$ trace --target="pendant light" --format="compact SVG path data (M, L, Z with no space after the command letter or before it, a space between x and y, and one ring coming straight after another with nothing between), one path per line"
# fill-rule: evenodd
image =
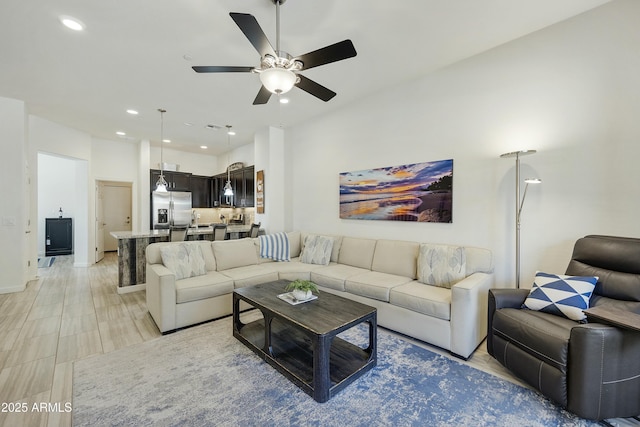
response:
M162 109L157 109L160 113L161 117L160 142L161 152L160 171L160 175L156 183L156 191L161 192L167 192L167 183L164 176L164 172L163 167L164 167L163 154L163 147L164 143L163 132L163 116L166 110Z
M233 196L234 194L230 181L230 174L229 165L227 168L228 175L228 179L223 189L224 189L224 196ZM227 129L227 133L228 145L230 149L230 143L231 129L232 125L226 125Z

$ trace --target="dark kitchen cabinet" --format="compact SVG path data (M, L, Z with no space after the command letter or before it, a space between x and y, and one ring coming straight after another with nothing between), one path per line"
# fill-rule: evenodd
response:
M231 206L236 207L252 207L255 205L254 198L254 185L255 181L254 176L254 166L244 168L230 172L229 176L234 194L235 195L230 197L224 196L224 187L227 181L227 173L213 176L212 190L214 207L219 206L227 207ZM220 205L214 205L217 200Z
M164 171L164 175L168 185L167 191L190 191L192 195L192 208L222 207L254 207L255 184L254 165L230 172L229 176L235 196L224 196L224 187L227 181L227 173L217 175L211 177L196 175L190 173L180 172ZM156 188L156 183L160 175L160 170L152 169L150 173L150 183L152 193Z
M164 177L168 184L167 189L169 191L191 191L191 180L192 174L184 172L164 171ZM150 173L151 185L152 191L155 191L157 181L160 175L161 171L159 170L152 169Z
M192 194L192 208L207 208L212 207L211 192L211 177L192 175L190 179L190 190Z
M45 218L45 256L64 255L73 254L73 243L72 220L71 218Z
M211 203L211 207L218 207L222 206L222 190L224 183L222 179L218 176L213 176L210 180Z
M255 193L255 178L254 167L252 166L244 169L244 177L245 185L244 183L245 195L245 206L250 207L254 207L255 205L254 197Z

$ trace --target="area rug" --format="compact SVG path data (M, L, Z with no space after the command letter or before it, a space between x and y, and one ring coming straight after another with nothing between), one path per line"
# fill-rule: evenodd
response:
M558 408L536 392L498 378L410 343L382 329L378 332L378 365L325 403L317 403L233 337L230 318L226 318L103 355L81 360L74 364L73 383L73 426L84 426L324 426L588 426L596 424L576 417ZM366 343L366 329L353 329L342 336L359 345Z
M55 260L55 257L46 257L44 258L38 258L38 268L47 268L51 266Z

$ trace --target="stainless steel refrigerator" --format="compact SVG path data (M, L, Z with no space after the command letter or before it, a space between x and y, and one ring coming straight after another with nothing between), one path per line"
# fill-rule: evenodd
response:
M153 229L159 229L168 228L173 225L178 226L189 226L191 222L192 208L192 197L191 192L177 192L172 191L168 192L152 192L152 217Z

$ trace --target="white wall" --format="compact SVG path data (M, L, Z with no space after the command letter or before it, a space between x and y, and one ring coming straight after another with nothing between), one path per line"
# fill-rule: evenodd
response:
M250 166L255 164L255 143L248 144L237 147L230 151L219 156L218 159L217 169L214 175L226 172L229 165L238 162L242 162L245 166Z
M287 139L292 157L293 196L292 203L294 229L359 236L464 244L491 248L495 254L497 285L514 286L514 160L498 158L502 153L523 149L537 149L539 153L522 158L522 179L531 175L543 178L543 184L530 189L522 216L522 287L529 287L536 269L564 272L575 240L587 234L610 234L640 237L640 199L638 195L640 168L634 165L640 152L639 136L640 91L637 19L640 14L640 2L618 1L579 16L370 98L287 131ZM340 172L444 159L454 158L453 223L447 224L349 220L339 220L338 176Z
M30 234L24 232L29 230L28 221L28 201L25 197L28 177L26 173L27 167L26 146L27 142L26 115L25 106L22 101L4 98L0 98L0 158L2 162L0 169L0 180L3 184L0 189L0 243L0 293L4 293L20 291L25 288L29 273L28 262L35 263L35 257L28 258L25 248L29 247Z
M260 222L267 233L273 233L292 230L290 194L290 183L286 181L289 176L288 171L288 152L284 132L281 128L270 127L264 129L256 134L254 143L255 163L255 172L262 170L264 174L264 213L260 214L256 212L254 222Z
M162 157L165 163L175 164L179 164L179 171L184 172L188 172L196 175L211 176L219 173L218 168L218 157L204 153L200 154L178 151L167 147L171 144L165 144ZM161 154L159 147L150 147L150 169L159 169Z

